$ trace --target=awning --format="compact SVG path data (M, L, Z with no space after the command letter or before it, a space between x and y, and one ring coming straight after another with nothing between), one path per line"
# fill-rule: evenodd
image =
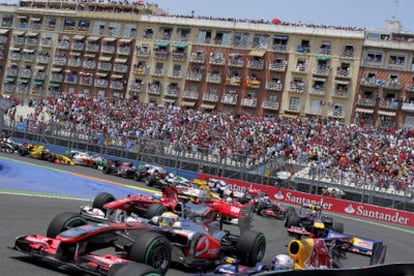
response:
M122 58L119 58L115 59L115 62L118 63L126 63L127 61L127 59Z
M29 82L29 79L25 78L19 78L18 81L20 83L25 83L25 84Z
M6 33L10 30L8 29L0 29L0 34L8 34Z
M32 83L36 85L42 85L43 84L43 80L33 80Z
M355 112L366 113L372 114L374 111L373 109L356 108L355 111Z
M61 83L57 82L51 82L50 81L49 86L56 87L60 87L61 85Z
M313 77L311 78L315 81L325 82L326 80L326 78L323 78Z
M195 106L196 102L184 101L180 104L182 105L180 106L191 107Z
M35 51L35 49L23 49L23 53L34 53Z
M173 28L169 26L160 26L160 28L158 29L163 30L170 30Z
M163 101L169 103L175 103L175 100L171 99L168 99L164 98Z
M27 19L27 16L22 15L18 15L17 18L20 19Z
M120 38L119 43L131 43L132 39L128 39L124 38L122 39L121 40Z
M13 31L13 35L18 36L23 36L25 33L25 31Z
M31 17L30 19L31 21L35 21L36 22L41 21L41 18L35 17Z
M201 104L200 107L204 109L214 109L215 107L215 105L205 104Z
M177 32L180 31L191 31L191 28L177 28Z
M251 50L249 54L250 56L263 57L266 52L267 51L259 50Z
M7 76L5 79L6 82L12 82L16 79L13 77Z
M55 73L60 72L64 69L60 67L54 67L50 70Z
M14 52L20 51L20 48L11 47L10 50L11 51L16 51Z
M118 74L113 74L112 73L111 78L118 79L124 78L124 75Z
M76 35L72 37L74 38L72 39L77 40L82 40L86 37L83 35Z
M169 44L169 42L167 42L159 41L160 42L156 42L154 45L158 47L167 47Z
M97 76L101 77L105 77L109 74L107 73L101 72L97 72L96 75Z
M107 42L113 42L118 38L114 37L104 37L104 39L103 40Z
M386 111L379 110L378 113L378 115L389 116L396 116L396 112Z
M335 83L340 84L348 85L349 83L349 81L341 80L335 80Z
M96 54L89 53L85 53L84 56L86 57L95 58L96 56Z
M79 52L70 52L69 54L73 56L79 56L82 54Z
M96 41L100 39L100 37L98 36L91 36L86 38L88 39L86 40L91 41Z
M45 66L40 65L36 65L35 68L35 69L40 71L45 69Z
M187 46L187 44L181 43L176 43L172 45L173 47L178 48L186 48Z
M282 40L288 40L289 37L287 36L275 35L274 34L273 39Z
M35 37L39 35L39 33L37 32L27 32L25 36L30 37Z
M328 56L324 56L318 55L317 57L316 55L316 60L321 61L325 61L330 59L330 57Z
M97 59L100 61L110 61L112 58L113 57L107 56L101 56Z

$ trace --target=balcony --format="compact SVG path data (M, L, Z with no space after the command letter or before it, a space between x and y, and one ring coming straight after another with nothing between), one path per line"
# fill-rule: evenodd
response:
M338 110L332 109L327 111L329 112L327 113L328 117L337 118L341 119L345 118L345 112L341 110Z
M376 99L374 98L361 98L357 100L357 105L362 106L371 107L375 107L376 103Z
M414 112L414 103L410 103L412 102L408 103L404 103L402 104L402 108L401 108L403 111Z
M76 41L72 43L71 48L73 50L79 51L83 51L85 48L85 43L83 42Z
M287 52L288 50L287 45L278 44L274 44L273 46L272 44L272 49L273 51L282 52Z
M92 86L94 82L94 78L90 76L81 76L79 79L79 84L81 85L88 86Z
M160 76L158 77L164 76L164 70L161 68L155 68L152 73L153 76Z
M45 78L46 74L43 72L35 72L33 78L33 79L38 80L45 80Z
M281 72L285 72L287 67L287 64L285 63L273 63L269 65L269 70L272 71Z
M324 76L328 76L331 70L329 67L323 66L318 66L311 72L315 75Z
M244 65L244 61L239 59L234 59L230 58L228 62L228 65L232 67L243 67Z
M301 108L302 107L298 104L290 104L287 110L289 112L295 113L299 113Z
M257 98L245 98L241 99L241 103L240 101L241 106L246 107L256 107L257 103Z
M14 37L13 38L13 44L16 45L23 45L25 41L25 38L24 37L16 36Z
M119 90L123 90L124 88L124 84L122 80L111 80L110 84L110 88L112 89Z
M351 73L349 69L337 69L336 72L336 77L341 78L351 78Z
M16 88L16 93L24 94L28 94L29 90L29 86L26 84L18 84Z
M16 68L8 68L6 71L6 76L16 77L18 73L18 69Z
M262 70L264 69L264 60L249 60L247 64L247 67L251 69Z
M412 84L407 84L406 87L406 91L409 92L414 92L414 83L410 83Z
M363 64L364 66L375 67L382 67L383 61L381 59L377 60L369 59L367 58L363 60Z
M147 93L151 95L160 95L161 93L161 87L158 85L153 85L155 84L151 85L148 88Z
M181 70L173 70L169 75L169 77L174 79L178 79L182 78L182 74Z
M247 79L246 83L246 87L252 88L259 89L261 85L261 81L256 79Z
M87 69L95 69L97 65L96 61L92 59L89 59L83 62L83 67Z
M95 53L99 52L99 45L94 43L88 43L90 42L86 43L85 51L86 50L88 52L95 52Z
M239 77L227 77L226 80L226 85L237 86L241 86L241 78Z
M220 74L214 73L208 73L207 77L206 79L207 83L214 83L218 84L222 82L222 78Z
M299 66L298 64L294 70L294 72L299 73L306 73L307 71L307 65L305 65L299 64Z
M20 54L22 53L15 52L11 52L10 55L10 59L13 60L17 61L21 60L22 55Z
M94 85L97 87L103 88L107 88L109 83L108 80L104 79L95 79Z
M154 57L158 59L167 59L169 55L168 51L162 50L155 50L154 53Z
M275 111L279 110L279 103L274 101L264 101L262 104L262 108L267 110L271 110Z
M203 101L210 102L215 102L215 104L218 100L218 96L216 94L208 93L207 94L203 94L202 99Z
M395 80L391 80L387 82L386 83L384 87L385 88L391 90L401 90L402 88L402 84L400 80L396 79Z
M223 57L221 56L216 56L218 57L212 56L214 57L210 57L209 62L209 64L213 65L217 65L222 66L220 65L225 65L225 61Z
M165 91L165 96L177 98L180 93L180 89L176 87L167 87L167 89Z
M74 75L67 75L64 80L64 83L75 84L79 83L78 82L78 77Z
M183 61L185 60L187 56L186 53L178 52L172 52L171 54L172 60L177 61Z
M205 59L205 55L203 54L204 55L199 55L195 53L192 53L191 58L190 56L190 61L196 63L203 63L204 65Z
M134 71L133 70L134 74L140 75L144 75L147 74L149 70L148 69L146 66L141 66L143 67L136 67Z
M36 60L36 58L34 54L32 54L24 53L22 56L22 61L29 62L35 62Z
M55 57L54 64L54 65L65 66L67 63L67 58L65 57Z
M383 109L387 109L396 110L398 109L399 103L398 101L386 100L380 100L379 103L379 107Z
M184 91L184 93L182 97L184 99L188 99L197 100L199 96L199 93L196 91Z
M11 83L5 83L4 86L4 92L11 92L9 93L15 92L16 88L16 85Z
M114 65L114 69L112 69L116 72L122 73L126 73L128 70L128 66L124 64L116 63Z
M341 53L341 57L351 58L354 57L354 50L344 48Z
M311 94L317 96L325 96L325 93L326 91L324 87L312 87L309 92Z
M300 94L304 92L305 88L305 84L303 83L296 83L294 84L290 84L288 90L289 92L294 93L300 93Z
M150 49L146 48L137 48L136 53L137 56L140 57L148 57L151 53Z
M223 95L221 99L221 103L223 104L232 105L236 105L237 103L237 95L233 95L234 94L230 95ZM204 98L203 99L204 101Z
M63 81L63 74L59 74L53 73L51 76L50 80L51 82L60 83Z
M57 47L59 49L65 49L65 50L69 49L70 45L69 41L65 40L61 40L63 41L59 41Z
M129 46L121 46L117 49L117 53L120 55L125 55L129 56L131 52L131 47Z
M202 79L202 73L198 72L194 72L191 71L187 72L186 78L187 80L196 81L201 81Z
M38 55L37 59L35 60L39 63L45 64L49 64L51 59L50 58L49 56L43 55Z
M32 77L32 71L29 69L20 69L18 73L18 77L21 78L26 78L28 79Z
M42 38L40 42L40 46L43 47L44 47L48 48L52 46L52 38L50 37L45 37L47 38Z
M266 83L266 89L274 91L282 91L283 89L283 84L279 82L275 81L270 81Z
M112 63L108 62L98 62L98 69L100 70L107 71L111 71L112 67Z
M322 115L322 110L319 106L318 108L312 108L308 111L304 112L307 114L311 115L315 115L319 116Z
M26 37L25 42L26 45L31 46L38 46L39 44L39 39L37 38L30 37Z
M102 49L102 53L108 54L112 54L115 53L115 46L113 45L104 45Z
M71 58L73 59L69 59L68 62L68 66L75 67L81 67L82 63L80 58Z
M135 82L130 85L130 90L132 91L139 92L143 92L144 90L144 83L142 82Z
M346 99L348 98L349 94L347 90L345 89L341 89L335 88L332 93L331 96L335 98Z

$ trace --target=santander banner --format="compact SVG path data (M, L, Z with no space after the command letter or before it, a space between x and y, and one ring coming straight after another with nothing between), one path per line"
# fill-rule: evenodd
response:
M231 186L234 191L239 191L243 192L249 189L257 189L268 194L270 198L286 203L297 205L301 205L307 203L312 203L317 204L323 207L323 210L327 211L366 219L370 219L378 221L406 226L414 227L414 213L388 208L381 207L368 204L361 204L361 203L309 194L281 188L245 182L237 180L203 174L199 174L199 179L205 179L212 178L224 180Z

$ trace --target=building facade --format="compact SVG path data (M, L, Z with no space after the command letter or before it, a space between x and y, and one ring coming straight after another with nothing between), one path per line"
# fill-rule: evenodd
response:
M334 28L265 22L198 18L191 16L171 16L158 14L156 5L63 1L22 1L17 5L1 5L0 16L0 81L2 94L22 99L41 98L61 93L80 94L110 98L117 97L138 99L142 101L243 114L255 114L271 117L308 117L333 118L344 122L377 125L408 126L414 125L414 108L410 107L414 99L413 69L414 51L410 51L411 41L395 42L392 32L378 33L345 28ZM389 34L389 40L381 39L381 35Z

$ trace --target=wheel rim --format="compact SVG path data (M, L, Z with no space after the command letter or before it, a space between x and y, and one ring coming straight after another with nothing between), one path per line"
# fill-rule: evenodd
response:
M261 261L264 257L266 248L266 244L264 239L260 239L260 241L257 248L258 248L256 256L256 260L259 261Z
M169 248L165 247L166 246L162 246L157 248L153 251L153 254L151 260L150 259L151 266L155 268L161 270L159 271L164 271L168 268L170 259L170 252Z

